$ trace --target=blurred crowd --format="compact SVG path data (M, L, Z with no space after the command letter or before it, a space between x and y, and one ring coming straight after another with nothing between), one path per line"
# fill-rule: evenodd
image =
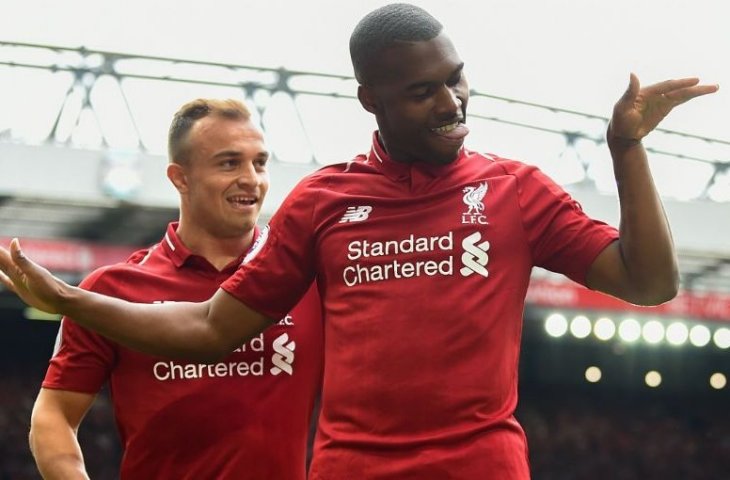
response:
M721 402L692 398L651 397L644 394L622 395L594 395L577 392L529 392L523 392L518 416L528 435L533 476L534 480L636 480L690 480L730 478L730 417ZM0 375L0 480L27 480L40 478L28 449L27 435L32 406L44 369L42 365L33 365L24 373L3 371ZM83 423L79 434L89 473L94 480L115 479L120 456L120 447L107 394L103 392Z
M22 371L12 370L0 370L0 480L36 480L41 478L37 471L28 446L28 435L31 412L45 369L45 365L32 365ZM113 479L118 478L117 474L121 451L118 436L115 429L112 411L107 392L103 391L88 414L79 432L80 441L85 454L85 460L91 479Z
M524 397L518 415L527 433L533 477L537 480L638 480L718 480L730 478L730 420L725 406L709 398L713 391L703 398L680 398L660 397L647 398L646 392L626 397L609 395L599 396L553 395Z

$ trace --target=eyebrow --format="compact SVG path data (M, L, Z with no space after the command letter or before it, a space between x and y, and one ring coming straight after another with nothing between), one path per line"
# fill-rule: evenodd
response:
M213 158L221 158L235 156L241 156L241 152L236 150L224 150L213 155ZM270 158L271 154L268 150L262 150L253 157L257 159L263 158L267 158L266 159Z
M240 155L240 153L234 150L223 150L213 155L213 158L220 158L225 157L236 156Z
M418 82L410 85L406 87L406 91L411 91L430 86L442 82L430 81L421 81L423 82ZM464 62L461 62L451 73L448 78L447 81L453 78L462 72L464 67Z

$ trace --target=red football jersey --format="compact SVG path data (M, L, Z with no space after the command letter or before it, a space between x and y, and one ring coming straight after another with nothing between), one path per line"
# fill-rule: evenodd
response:
M532 267L538 265L564 274L581 283L595 257L618 236L614 228L587 217L570 195L535 168L518 162L462 150L457 160L448 165L406 164L391 161L376 140L370 152L349 163L325 167L304 179L289 195L252 251L252 257L222 287L250 307L275 318L288 310L316 277L323 300L326 357L321 411L310 480L350 478L387 479L528 479L529 475L525 435L513 415L517 400L517 373L524 301Z
M321 307L316 287L312 286L300 303L278 316L282 320L241 346L225 359L213 364L200 364L151 356L127 349L64 318L55 352L43 383L43 387L95 394L108 379L116 420L124 449L120 477L131 479L304 479L308 430L315 397L321 385L322 351ZM192 254L179 240L175 233L176 225L171 223L163 240L148 250L133 255L127 263L106 267L94 272L81 283L83 288L136 302L202 301L208 299L237 268L241 258L222 271L217 270L203 258Z

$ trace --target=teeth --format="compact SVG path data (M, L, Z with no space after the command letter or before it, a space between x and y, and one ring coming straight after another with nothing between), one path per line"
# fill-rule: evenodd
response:
M255 203L255 199L250 198L246 197L234 197L229 200L235 203L250 204L248 205L253 204Z
M439 133L448 133L454 130L459 124L459 122L458 121L451 124L445 125L444 126L432 129L432 131Z

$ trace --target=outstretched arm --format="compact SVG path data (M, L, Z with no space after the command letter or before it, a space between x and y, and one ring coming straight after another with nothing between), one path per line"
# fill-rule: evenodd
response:
M639 305L656 305L672 299L676 294L678 287L678 271L676 255L669 225L649 168L647 155L641 141L675 107L697 96L713 93L718 90L718 85L699 85L699 80L695 78L671 80L641 88L637 77L631 73L629 88L615 105L607 133L607 141L612 157L620 205L620 240L606 248L593 263L587 277L587 284L590 288L610 294Z
M64 314L78 323L130 348L150 354L208 362L222 358L244 342L265 329L272 322L267 317L251 309L220 288L210 300L201 303L181 302L177 303L149 304L133 303L70 286L23 255L17 240L12 240L9 251L0 246L0 281L28 304L46 312Z

